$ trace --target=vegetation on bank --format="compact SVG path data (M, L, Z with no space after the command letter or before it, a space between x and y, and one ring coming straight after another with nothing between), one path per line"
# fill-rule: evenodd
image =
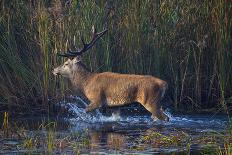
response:
M228 0L175 0L171 1L163 0L156 1L150 0L129 0L125 1L119 0L93 0L83 1L75 0L71 1L61 0L28 1L20 0L2 0L0 6L0 106L25 108L42 106L47 109L49 101L53 101L71 93L69 84L62 79L53 77L51 70L62 63L63 59L56 56L56 53L81 46L81 34L86 40L90 40L90 31L93 24L99 31L106 27L109 31L93 49L86 54L84 60L92 71L109 71L134 74L147 74L156 76L167 81L169 85L167 96L168 100L175 109L198 110L214 108L218 110L223 109L227 111L232 101L232 55L231 32L232 28L231 15L232 3Z

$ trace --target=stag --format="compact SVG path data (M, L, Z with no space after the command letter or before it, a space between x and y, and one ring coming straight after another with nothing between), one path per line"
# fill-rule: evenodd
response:
M167 83L160 79L152 76L146 75L122 74L110 72L94 73L88 70L86 66L82 61L81 57L83 53L90 49L96 42L100 38L107 32L107 30L97 33L94 27L92 29L92 38L89 43L85 43L83 36L81 39L83 44L83 48L75 51L68 50L67 52L62 54L57 54L60 56L69 58L64 64L54 69L53 72L54 75L60 75L69 79L74 86L77 87L80 92L88 99L90 104L86 108L86 112L89 112L95 109L100 108L103 104L111 107L116 106L120 106L133 103L134 102L138 102L144 107L151 113L154 120L160 119L161 120L167 121L170 119L164 113L160 104L160 100L164 95L167 87Z

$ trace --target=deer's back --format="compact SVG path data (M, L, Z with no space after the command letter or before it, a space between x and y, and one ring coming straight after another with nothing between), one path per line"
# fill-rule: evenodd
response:
M150 76L136 75L126 74L122 74L107 72L103 72L105 73L99 73L95 74L89 79L88 84L85 91L86 96L91 99L100 95L102 100L106 101L108 105L113 106L117 106L133 102L140 102L140 100L147 96L154 96L155 94L165 82L164 81L154 77Z

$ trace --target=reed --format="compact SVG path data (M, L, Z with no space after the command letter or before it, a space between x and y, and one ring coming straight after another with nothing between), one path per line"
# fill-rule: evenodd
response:
M4 112L3 121L2 128L3 132L3 136L6 137L10 136L9 135L9 119L8 112Z
M55 148L55 141L56 139L55 134L55 130L54 132L55 128L55 124L51 124L54 126L50 127L49 125L49 128L47 132L47 153L49 154L53 154L53 152Z
M188 107L188 110L196 110L216 108L228 111L228 107L231 103L232 85L232 78L231 29L231 5L228 0L202 1L172 1L160 0L155 2L150 0L106 1L79 1L75 0L69 2L61 0L35 1L10 1L2 0L0 8L0 103L6 103L10 107L14 105L28 105L48 107L48 99L52 101L63 96L69 92L70 86L64 80L53 77L51 71L53 67L59 65L63 60L57 57L56 53L67 49L81 46L80 38L82 34L85 40L90 40L90 30L93 24L100 30L107 26L109 30L107 34L84 58L89 67L93 71L111 71L123 73L149 74L159 77L169 82L168 95L174 108L178 110Z

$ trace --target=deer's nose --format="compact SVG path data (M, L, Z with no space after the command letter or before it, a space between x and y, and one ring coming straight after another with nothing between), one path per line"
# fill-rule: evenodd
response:
M55 68L52 72L55 76L59 74L59 72L57 68Z

